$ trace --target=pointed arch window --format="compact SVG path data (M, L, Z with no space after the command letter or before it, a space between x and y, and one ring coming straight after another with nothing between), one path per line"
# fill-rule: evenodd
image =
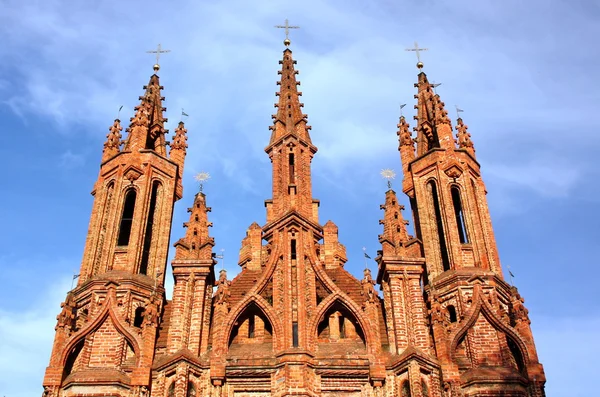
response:
M121 219L117 243L118 246L128 246L130 238L132 225L135 206L136 198L136 192L133 188L126 193L122 216Z
M401 392L400 396L403 397L411 397L411 392L410 385L409 381L405 379L406 380L402 381L401 388Z
M147 274L148 266L149 262L154 222L157 204L158 197L160 188L160 184L157 180L153 184L150 202L148 215L145 234L143 247L142 258L140 265L139 274Z
M456 185L451 188L451 192L454 210L456 222L458 230L460 242L463 244L468 244L469 242L462 206L461 198L459 189Z
M187 397L197 397L196 388L193 382L191 381L188 382L187 391Z
M439 246L442 260L443 270L445 271L450 270L450 264L447 247L446 243L442 218L438 194L436 185L434 181L431 181L427 183L431 197L431 201L433 205L434 213L436 221L436 226L439 242Z
M167 397L175 397L175 385L176 381L174 380L173 380L170 385L167 392Z

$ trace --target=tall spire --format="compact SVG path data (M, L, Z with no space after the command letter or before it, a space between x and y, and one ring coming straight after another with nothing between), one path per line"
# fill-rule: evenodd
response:
M130 133L125 143L124 151L136 151L142 149L154 150L158 154L162 156L166 156L165 139L165 135L168 131L164 128L164 124L168 120L163 116L163 112L167 109L162 106L163 98L160 92L164 88L160 84L158 75L154 74L151 77L148 85L144 87L145 91L144 95L139 97L141 104L135 107L136 113L131 119L130 127L126 130Z
M420 72L418 76L418 81L415 85L418 89L418 94L414 96L418 100L415 106L418 115L414 117L417 121L417 157L434 148L451 149L455 148L454 140L452 134L452 127L444 103L434 91L432 85L428 80L425 72Z
M277 84L281 87L275 95L279 97L279 101L274 105L277 109L277 113L272 116L274 120L274 125L269 128L273 131L270 141L270 145L275 143L284 136L288 134L295 134L297 138L306 142L310 145L312 145L310 137L308 132L311 127L307 125L307 115L302 113L302 108L304 104L300 102L299 98L303 94L296 89L300 82L295 78L298 73L294 67L296 61L292 59L292 51L287 47L283 53L283 59L278 62L282 65L282 70L278 72L281 77Z
M273 116L274 124L269 127L272 132L269 144L265 150L271 160L273 168L273 193L272 200L267 200L267 223L272 221L291 211L295 211L316 222L318 217L317 210L319 203L312 198L311 175L311 161L318 149L312 144L309 133L310 128L307 124L307 115L300 112L303 105L298 98L303 94L296 89L300 83L295 79L298 72L294 69L295 62L292 58L292 51L287 47L283 52L283 59L278 62L282 65L282 70L278 72L281 78L277 83L281 88L276 94L280 99L274 106L279 110Z
M212 222L209 222L207 213L211 211L211 208L206 206L206 197L204 193L200 192L196 194L193 205L188 211L190 214L190 220L183 225L187 229L185 236L177 241L174 245L176 249L175 259L211 259L212 255L212 249L214 246L214 238L210 237L208 228L212 226Z
M169 158L178 165L178 183L176 189L176 193L178 197L182 196L183 187L181 182L183 177L184 164L187 151L187 131L183 122L184 121L180 121L176 129L171 143L169 144L170 148L169 154Z
M104 145L103 153L102 158L102 163L108 160L120 152L121 140L121 133L122 129L119 119L115 119L113 125L109 128L109 132L107 135L107 139Z

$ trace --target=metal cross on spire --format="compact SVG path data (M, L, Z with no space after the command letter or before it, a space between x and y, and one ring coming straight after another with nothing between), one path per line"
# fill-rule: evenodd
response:
M150 50L145 52L150 53L156 54L156 63L153 67L155 71L158 71L160 69L159 62L160 56L161 54L171 52L171 50L163 50L161 44L159 43L156 50Z
M288 46L292 43L291 42L289 39L289 29L297 29L301 28L299 26L295 26L289 25L289 22L287 18L285 20L285 25L275 25L275 28L285 29L285 35L286 37L284 41L284 45Z
M415 40L414 47L415 48L408 48L404 50L409 51L414 51L416 54L418 62L417 63L417 67L418 69L422 69L423 67L423 63L421 62L420 55L420 51L426 51L429 49L425 48L421 48L419 47L417 42Z

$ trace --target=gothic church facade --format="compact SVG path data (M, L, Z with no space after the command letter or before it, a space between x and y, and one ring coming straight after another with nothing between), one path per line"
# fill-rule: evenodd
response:
M277 107L266 152L272 163L272 198L265 201L266 224L250 224L239 254L240 273L231 281L224 270L216 274L207 200L203 193L197 193L190 208L184 235L175 243L173 299L167 301L164 285L174 203L183 197L182 177L187 148L187 130L181 121L167 143L159 75L152 75L123 141L121 122L115 119L104 145L99 176L93 190L94 202L78 283L61 305L51 357L43 382L45 397L105 396L136 397L394 396L411 397L499 396L544 397L544 370L538 360L527 311L519 292L504 281L486 200L486 191L469 132L460 118L454 128L441 101L422 70L418 75L414 137L405 118L401 116L397 132L403 172L402 190L410 199L415 236L408 235L402 208L393 189L387 190L383 205L377 275L366 269L360 281L343 268L348 259L334 222L319 223L319 201L311 195L311 163L316 151L302 106L292 51L286 47L282 56Z

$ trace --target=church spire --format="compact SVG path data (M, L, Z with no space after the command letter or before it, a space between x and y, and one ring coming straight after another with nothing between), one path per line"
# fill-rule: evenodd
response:
M278 62L282 65L282 69L278 73L281 77L277 84L281 87L276 94L279 98L278 102L274 105L277 109L277 113L272 116L274 120L274 125L269 128L273 131L269 142L271 146L284 136L290 134L294 134L299 139L313 146L308 131L312 128L307 123L307 115L302 113L302 108L304 104L300 102L299 98L303 94L296 89L300 82L296 80L296 76L299 72L293 66L297 63L292 57L292 51L287 47L283 53L283 59Z
M143 149L153 150L158 154L162 156L166 156L166 147L165 135L168 131L164 128L164 124L168 120L163 116L163 112L167 109L162 106L163 98L160 92L164 88L160 84L158 75L154 73L151 77L148 85L144 87L145 91L144 95L139 97L141 104L135 107L136 112L135 116L131 118L131 122L130 126L127 130L129 134L125 142L124 151L137 151ZM158 70L157 64L153 69Z
M418 115L414 117L417 121L417 157L434 148L451 149L455 148L454 140L452 134L452 128L444 102L442 102L439 95L434 92L433 85L429 82L425 73L421 71L418 76L418 81L415 85L419 92L415 96L417 103L415 106Z
M311 161L318 149L312 144L309 133L310 128L307 124L307 115L300 112L303 105L298 98L303 94L296 89L300 83L296 80L297 72L294 67L296 62L292 58L292 51L287 47L283 52L283 59L279 61L283 68L278 72L281 78L277 83L281 88L276 94L280 100L274 105L278 110L273 117L274 123L270 128L272 132L269 144L265 150L272 162L273 168L273 199L266 202L268 223L291 211L295 211L318 223L317 214L318 200L313 200L311 182ZM285 41L286 46L290 43Z

